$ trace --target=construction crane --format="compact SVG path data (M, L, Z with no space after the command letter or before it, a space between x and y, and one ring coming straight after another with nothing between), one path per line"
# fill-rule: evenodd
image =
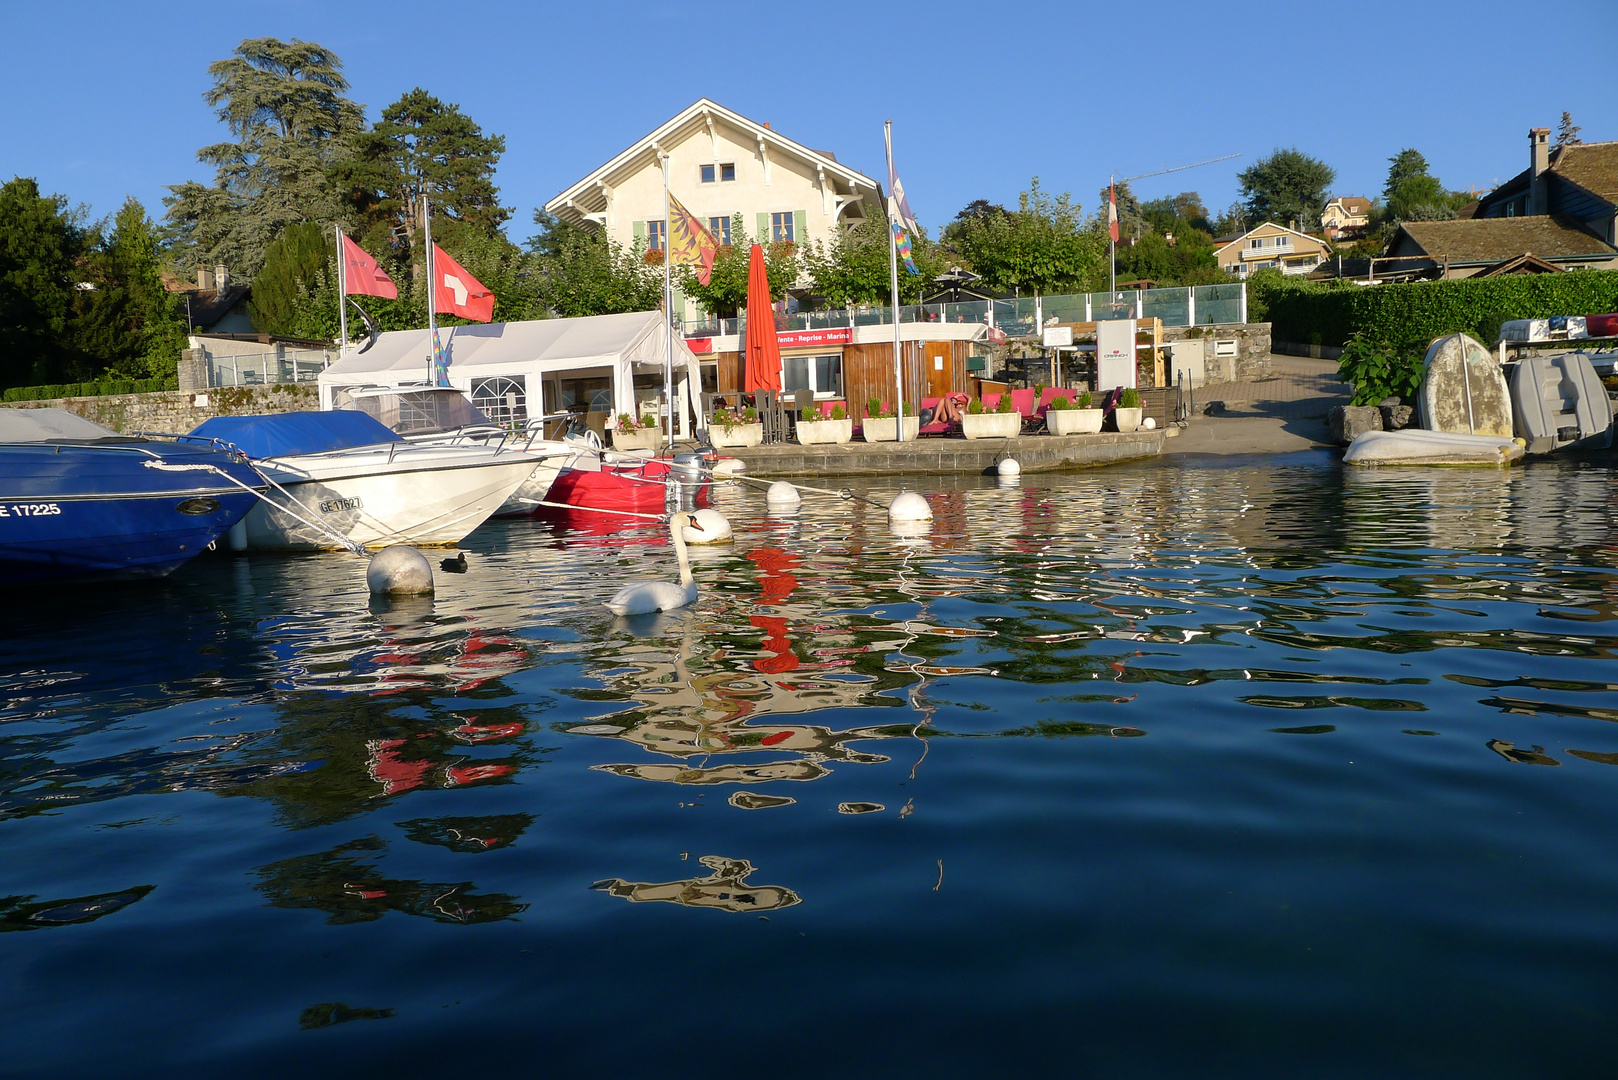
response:
M1109 187L1119 182L1131 182L1137 180L1191 169L1240 157L1242 153L1238 152L1198 162L1149 172L1119 179L1114 175L1109 177ZM1111 239L1109 229L1109 270L1111 291L1116 292L1116 256L1115 247L1116 241Z

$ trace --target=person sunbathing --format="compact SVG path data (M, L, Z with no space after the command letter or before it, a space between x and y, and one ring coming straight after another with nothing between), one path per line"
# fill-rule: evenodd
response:
M942 396L933 413L931 422L959 423L970 400L969 395L962 393L950 393Z

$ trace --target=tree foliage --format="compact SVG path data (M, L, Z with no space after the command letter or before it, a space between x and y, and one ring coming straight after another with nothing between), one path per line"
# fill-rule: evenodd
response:
M61 370L67 353L63 342L72 316L76 262L86 246L86 236L61 196L42 196L34 179L18 177L0 187L0 385L11 386L49 380Z
M1212 235L1189 225L1173 227L1174 243L1170 243L1166 236L1156 231L1145 232L1138 241L1126 246L1120 246L1117 252L1117 274L1122 279L1150 279L1162 287L1218 283L1228 279L1218 267Z
M688 266L676 267L674 276L681 289L707 312L720 317L735 317L746 306L752 244L759 243L762 247L772 301L782 299L800 276L799 246L790 242L771 242L763 238L755 238L746 232L743 214L736 214L732 221L732 244L720 247L713 265L709 285L703 285L697 280L695 269Z
M1327 193L1336 176L1335 171L1323 162L1291 148L1277 150L1238 174L1248 222L1254 224L1269 222L1286 225L1296 222L1304 228L1317 227L1328 198Z
M829 244L817 241L805 246L801 255L815 293L834 306L890 303L892 293L889 228L886 217L873 215L846 228ZM948 267L947 253L923 234L911 236L912 259L920 273L913 275L901 264L897 270L901 304L916 304L933 286L934 279Z
M558 315L567 317L651 310L660 306L663 293L662 269L649 266L640 255L611 241L600 231L576 228L538 210L533 218L542 231L527 242L539 300Z
M1563 111L1558 127L1556 141L1557 146L1578 145L1582 142L1579 136L1583 127L1573 124L1570 111Z
M1042 189L1036 176L1020 197L1017 211L957 216L943 232L943 245L966 261L988 289L1051 294L1079 292L1104 285L1107 279L1105 234L1085 227L1080 206L1066 193L1056 197Z
M1194 190L1149 201L1140 205L1140 214L1147 226L1159 233L1177 235L1183 229L1190 228L1211 234L1212 226L1207 209L1198 193Z
M232 56L208 67L215 84L204 95L235 139L199 149L198 159L216 169L213 186L192 182L171 186L167 216L176 237L176 264L187 270L197 265L224 264L242 278L257 274L269 245L287 225L301 221L351 224L351 212L333 172L350 154L363 125L362 108L344 96L349 87L336 54L313 42L259 38L244 40Z
M434 237L448 242L465 228L486 236L497 234L512 212L501 205L492 174L505 148L504 136L486 134L454 104L446 104L417 86L385 109L374 129L355 138L355 157L339 171L352 186L350 196L375 230L401 244L413 244L422 232L421 199L425 192L432 192Z
M94 230L94 248L79 268L84 287L75 290L75 315L71 344L80 357L79 370L126 379L168 378L176 374L180 354L186 346L186 328L178 297L166 289L160 276L163 259L159 231L139 201L129 196L115 217L109 232L103 223Z
M308 306L311 295L325 287L328 267L335 257L330 231L313 222L301 222L287 226L266 251L263 267L254 280L248 308L255 329L260 333L284 336L300 336L303 309Z

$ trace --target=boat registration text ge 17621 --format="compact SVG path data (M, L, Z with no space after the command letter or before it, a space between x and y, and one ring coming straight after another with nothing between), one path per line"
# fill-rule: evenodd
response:
M9 517L30 517L60 515L62 511L58 503L22 503L20 504L0 504L0 518Z
M319 505L320 512L327 514L362 509L362 499L357 498L339 498L322 501Z

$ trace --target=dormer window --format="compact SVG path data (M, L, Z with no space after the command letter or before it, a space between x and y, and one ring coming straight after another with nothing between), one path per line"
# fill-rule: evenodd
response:
M700 165L700 175L702 183L731 182L736 179L735 167L734 163Z

